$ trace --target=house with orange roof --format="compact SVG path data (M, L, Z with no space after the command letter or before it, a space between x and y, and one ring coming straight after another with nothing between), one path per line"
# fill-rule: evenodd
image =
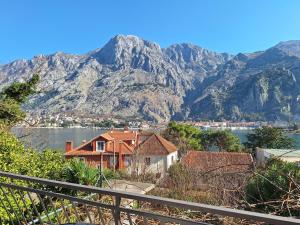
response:
M153 134L145 139L136 146L135 151L136 154L134 155L133 160L135 167L137 173L142 173L149 172L157 174L157 177L164 176L167 172L170 166L175 163L178 159L178 150L176 146L172 143L159 135Z
M121 131L115 130L111 130L111 131L101 134L89 141L85 142L81 145L73 149L72 141L66 141L65 156L68 159L75 158L79 158L84 161L91 166L95 167L121 169L128 167L130 164L131 156L133 152L136 145L137 135L137 131L131 131L127 130Z
M177 158L177 147L159 135L149 132L142 131L142 132L128 130L127 128L123 130L111 130L98 136L87 142L83 142L80 146L73 148L73 144L72 141L66 141L65 156L68 159L75 158L79 158L91 166L100 168L121 169L127 169L128 171L140 173L145 172L150 172L163 175L165 174L172 163L176 162Z

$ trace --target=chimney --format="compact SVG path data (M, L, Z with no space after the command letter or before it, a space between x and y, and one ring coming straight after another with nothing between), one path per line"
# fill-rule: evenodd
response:
M65 152L70 152L73 148L73 142L71 141L66 141Z

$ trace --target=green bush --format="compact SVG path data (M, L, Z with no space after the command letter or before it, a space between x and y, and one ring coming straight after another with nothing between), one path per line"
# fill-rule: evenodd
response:
M41 152L36 151L32 149L26 149L22 143L15 137L10 133L6 131L2 130L0 133L0 167L1 171L11 172L14 173L51 179L60 179L62 174L62 169L66 164L65 160L62 154L54 151L48 150ZM1 218L4 223L9 220L9 216L5 210L2 204L0 204L0 212ZM11 203L13 208L17 211L19 210L10 192L7 195ZM24 202L17 198L16 199L21 208L26 209ZM0 193L0 198L4 204L8 204L1 190ZM22 181L14 181L14 183L23 186L27 186L27 183ZM9 179L1 177L0 180L3 182L8 182ZM28 198L25 203L30 208L30 203ZM12 219L16 219L14 214L11 214ZM18 193L13 195L18 196ZM38 185L34 187L39 188Z
M254 176L250 180L247 186L246 191L246 198L251 207L255 208L255 211L259 211L267 213L271 213L284 216L300 216L300 212L298 203L300 194L300 169L297 165L293 163L289 163L277 160L272 160L268 163L266 168L256 172Z
M81 184L86 185L95 185L99 177L99 170L95 168L90 167L85 163L82 161L78 159L73 159L69 161L67 166L63 169L63 173L62 177L63 177L65 181L73 183Z

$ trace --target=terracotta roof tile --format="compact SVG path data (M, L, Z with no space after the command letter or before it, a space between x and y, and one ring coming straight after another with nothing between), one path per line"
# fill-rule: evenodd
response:
M74 149L74 150L78 150L84 148L90 150L91 150L91 148L90 143L95 140L99 138L99 137L103 137L105 139L109 141L112 140L114 140L114 138L113 138L109 135L107 133L103 133L84 143L75 148Z
M203 172L244 172L248 171L252 168L253 164L253 159L251 154L245 153L221 152L194 151L189 151L181 160L184 165L195 170Z
M64 154L67 156L76 156L91 155L100 155L100 152L93 151L83 150L73 150Z
M177 151L177 147L171 142L167 140L161 136L159 135L155 135L161 143L169 153L171 153L175 151Z
M177 151L177 147L173 144L162 137L158 135L154 134L141 143L136 147L136 149L138 152L138 154L153 155L167 155L170 153Z
M116 140L135 140L137 135L138 134L134 131L119 131L114 130L110 131L104 134L107 134Z
M132 148L134 147L129 146L129 145L122 141L118 142L115 143L115 153L119 153L121 149L122 154L132 154L134 149ZM114 152L113 149L113 145L111 145L111 147L106 151L112 153Z
M110 133L104 133L100 135L100 137L102 137L107 140L114 140L114 138L110 135L108 134ZM99 137L99 136L98 136L98 137Z
M111 142L106 144L106 149L104 153L104 154L108 153L111 154L115 153L119 153L121 149L122 154L126 154L128 155L133 153L133 147L129 145L122 141L115 143L115 151L113 149L114 149L113 142ZM69 152L65 153L65 155L73 155L79 156L82 155L100 155L101 153L97 151L92 151L92 148L89 148L85 147L85 149L83 149L77 148ZM82 146L89 146L90 144L89 142Z

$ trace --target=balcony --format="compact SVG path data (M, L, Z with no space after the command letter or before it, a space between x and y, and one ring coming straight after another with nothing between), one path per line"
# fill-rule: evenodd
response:
M110 224L118 225L122 224L126 225L149 224L185 224L189 225L200 224L204 225L213 224L219 224L218 220L224 222L228 218L229 224L263 224L286 225L293 225L300 224L300 220L293 218L282 217L252 212L196 203L152 196L136 194L95 187L31 177L4 172L0 172L0 209L2 213L0 220L1 224L64 224L99 224L103 225Z

